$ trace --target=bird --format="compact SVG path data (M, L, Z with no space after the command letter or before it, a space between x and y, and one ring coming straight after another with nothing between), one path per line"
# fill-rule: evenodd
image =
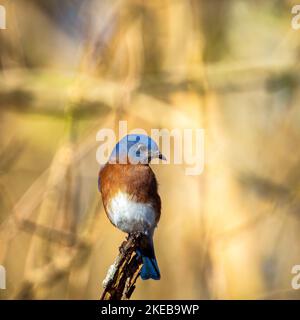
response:
M161 199L158 193L158 185L156 177L149 165L152 159L157 159L167 160L160 151L155 141L149 136L142 134L128 134L116 144L106 164L100 169L98 179L98 187L101 194L104 208L107 216L111 223L116 227L129 235L139 233L142 237L136 252L142 259L143 264L141 270L140 275L143 280L151 279L160 280L160 272L155 254L153 240L153 235L161 216Z

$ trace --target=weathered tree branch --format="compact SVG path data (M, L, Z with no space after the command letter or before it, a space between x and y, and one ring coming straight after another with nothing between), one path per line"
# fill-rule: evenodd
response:
M127 237L126 241L123 242L120 248L119 247L120 252L115 261L113 265L111 265L103 282L104 290L101 297L101 300L121 300L130 299L132 294L135 289L135 284L139 275L142 264L142 258L137 254L136 250L141 240L141 234L137 233L138 234L132 234Z

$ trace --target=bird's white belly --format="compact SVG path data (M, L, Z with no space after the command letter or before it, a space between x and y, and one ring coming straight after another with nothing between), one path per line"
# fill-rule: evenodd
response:
M108 205L108 212L110 219L114 225L123 231L127 233L136 232L150 232L154 229L156 225L155 218L155 212L151 204L143 203L139 203L130 198L127 193L119 192L112 199Z

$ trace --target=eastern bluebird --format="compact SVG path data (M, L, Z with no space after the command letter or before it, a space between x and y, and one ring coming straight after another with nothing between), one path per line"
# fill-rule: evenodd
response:
M153 239L154 230L160 218L161 210L161 200L157 190L157 183L155 175L149 165L150 161L155 158L166 160L159 150L158 146L151 138L146 135L138 134L131 134L126 136L117 143L110 156L109 160L100 171L98 183L106 213L111 223L122 231L128 233L140 232L143 236L139 247L136 251L142 256L143 265L141 271L142 280L151 279L160 280L160 273L154 252Z

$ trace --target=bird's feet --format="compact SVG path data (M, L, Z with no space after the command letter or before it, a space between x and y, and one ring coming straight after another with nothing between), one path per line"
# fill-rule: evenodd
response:
M119 248L119 252L124 255L125 255L127 250L128 250L128 247L133 245L140 241L142 232L133 232L128 234L125 241L123 241L123 242Z
M131 238L135 241L138 241L139 240L141 236L141 232L133 232L128 235L128 239Z
M126 247L127 241L123 241L120 247L119 246L119 250L120 254L125 255L126 251Z

